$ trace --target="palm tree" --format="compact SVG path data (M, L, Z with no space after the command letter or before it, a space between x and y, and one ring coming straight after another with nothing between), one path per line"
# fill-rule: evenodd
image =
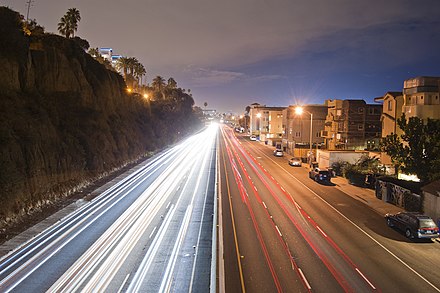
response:
M159 92L162 92L165 85L165 80L164 78L160 76L156 76L153 80L152 82L152 86L154 89L155 90Z
M76 31L77 31L78 27L78 23L81 19L80 12L75 8L70 8L63 17L61 17L60 21L58 24L58 31L67 38L74 37Z
M127 57L122 57L118 59L117 60L115 66L118 71L122 71L125 79L127 78L128 70L131 60Z
M134 65L133 72L134 76L137 78L138 84L139 85L143 84L142 83L142 77L146 74L146 70L144 66L144 65L139 62L138 62Z
M97 58L98 56L102 56L101 55L98 48L90 48L88 51L88 52L92 57Z
M168 80L167 87L171 89L173 89L177 88L177 83L171 76Z

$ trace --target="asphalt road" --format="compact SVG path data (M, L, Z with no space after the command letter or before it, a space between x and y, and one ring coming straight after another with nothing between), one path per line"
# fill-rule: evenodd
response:
M440 272L438 268L440 262L439 243L432 241L410 241L397 231L387 227L384 218L361 202L352 198L331 185L322 185L308 178L308 169L301 167L292 167L287 164L287 157L277 158L272 155L273 148L249 140L248 136L237 135L228 127L223 127L220 141L219 158L219 177L224 245L224 292L303 292L307 291L324 292L369 292L373 291L394 292L440 292Z
M114 185L98 196L7 255L0 260L0 292L121 292L162 292L166 291L183 292L208 292L216 285L212 283L212 267L215 267L215 242L213 238L215 194L216 166L216 149L217 127L209 127L204 131L191 137L172 148L154 157L144 166Z

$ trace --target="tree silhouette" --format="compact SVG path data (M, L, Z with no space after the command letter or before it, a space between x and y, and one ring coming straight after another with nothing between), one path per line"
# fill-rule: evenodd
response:
M58 24L58 30L61 34L67 38L74 37L76 31L77 31L78 27L78 23L81 19L80 12L75 8L70 8L63 17L61 17L60 21Z
M397 121L398 125L403 131L403 135L391 134L381 140L381 150L387 153L395 164L404 172L411 174L416 174L421 181L428 182L440 178L440 120L428 118L426 123L421 119L417 117L410 117L408 120L403 113L401 117Z

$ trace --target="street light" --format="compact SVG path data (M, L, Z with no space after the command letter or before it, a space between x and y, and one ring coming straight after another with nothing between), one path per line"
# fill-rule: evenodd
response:
M261 119L261 113L257 113L256 116L258 118L257 122L258 120L258 135L260 139L261 129L261 122L260 117Z
M312 161L312 145L313 127L313 115L312 113L307 111L303 109L304 108L299 106L295 108L295 114L298 115L302 115L303 112L310 114L310 140L309 145L310 143L309 158L309 165L311 165Z

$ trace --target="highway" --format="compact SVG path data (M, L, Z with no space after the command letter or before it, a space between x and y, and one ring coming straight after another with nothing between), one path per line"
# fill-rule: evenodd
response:
M160 153L90 201L0 259L0 292L244 292L440 292L440 273L437 267L440 262L439 243L431 241L409 241L400 233L386 226L383 216L331 185L318 184L309 178L305 167L292 167L287 164L288 157L277 158L272 155L273 148L235 133L230 127L212 125L203 131Z
M148 163L108 189L98 196L58 222L5 256L0 261L0 292L165 292L174 291L197 292L208 292L215 289L215 229L216 158L217 126L212 126L150 159Z
M409 241L401 234L387 226L383 217L359 201L352 198L331 185L322 185L308 178L307 168L301 167L292 167L287 164L288 157L277 158L272 155L273 148L254 141L243 135L237 135L228 127L222 127L219 154L219 195L221 202L219 206L224 250L222 260L225 274L219 285L226 292L415 292L440 292L440 273L437 267L440 262L439 243L431 241Z

